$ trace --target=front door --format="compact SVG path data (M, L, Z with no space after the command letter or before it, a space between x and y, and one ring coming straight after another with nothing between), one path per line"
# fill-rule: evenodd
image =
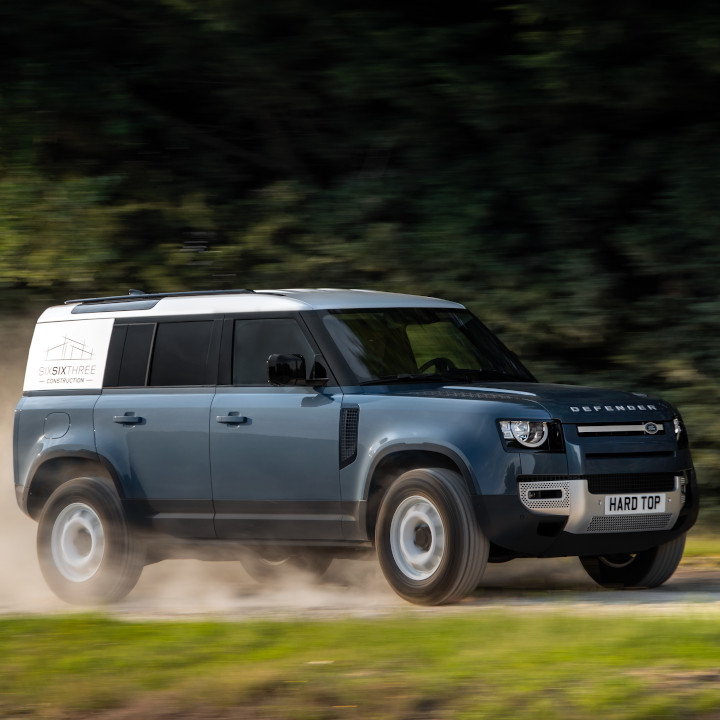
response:
M338 450L340 411L342 396L338 388L280 387L270 385L267 380L267 358L272 354L303 354L309 376L315 360L315 347L298 320L291 317L260 318L254 316L226 323L227 331L232 331L231 385L217 388L210 412L210 450L216 534L222 538L264 539L297 541L320 540L338 540L342 538Z

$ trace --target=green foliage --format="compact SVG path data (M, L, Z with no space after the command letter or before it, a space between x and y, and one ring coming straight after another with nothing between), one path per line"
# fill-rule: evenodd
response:
M38 0L30 5L7 3L0 9L0 40L5 59L0 75L0 297L41 292L62 298L143 287L147 290L308 285L370 287L444 296L466 302L545 379L612 385L663 394L680 405L689 427L703 485L720 492L720 443L712 430L720 396L717 280L720 261L718 188L720 184L720 8L706 0L665 7L636 2L590 4L545 0L417 8L411 14L381 3L335 4L286 0L264 5L212 0L200 4L177 0L82 0L69 6Z

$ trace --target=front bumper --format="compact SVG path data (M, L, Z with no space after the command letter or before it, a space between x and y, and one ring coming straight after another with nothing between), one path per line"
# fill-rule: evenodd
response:
M631 475L577 476L523 476L518 479L518 493L511 495L482 496L475 499L478 522L492 544L495 555L545 557L639 552L665 543L690 529L696 520L698 507L695 474L693 470L652 478ZM639 498L658 495L665 496L664 512L642 512L642 500L638 499L641 511L626 514L606 513L606 496L633 495Z
M588 477L542 478L527 477L518 479L518 492L521 504L533 514L543 518L551 517L565 520L564 531L573 534L627 532L649 530L669 530L674 526L686 501L687 476L683 473L675 475L671 474L643 476L604 475ZM614 504L618 497L626 498L629 511L625 514L617 512L613 513L606 511L607 500ZM663 511L655 511L662 502Z

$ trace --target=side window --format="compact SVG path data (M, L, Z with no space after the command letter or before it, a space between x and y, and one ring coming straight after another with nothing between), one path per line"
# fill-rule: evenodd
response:
M149 386L206 385L208 376L208 362L213 326L213 320L205 321L174 322L158 323L157 327L149 380Z
M267 358L273 354L302 354L305 360L307 377L311 373L316 354L296 320L289 318L274 318L270 319L235 320L233 350L232 385L267 385Z
M109 346L104 383L104 387L133 387L146 386L151 344L155 330L155 323L142 323L140 324L118 325L114 327Z

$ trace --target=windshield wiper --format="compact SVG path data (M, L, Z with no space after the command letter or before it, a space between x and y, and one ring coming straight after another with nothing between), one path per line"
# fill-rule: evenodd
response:
M508 381L516 378L505 373L491 370L459 369L453 369L447 373L449 378L455 380L461 379L467 382L490 381Z
M399 383L409 382L424 381L439 382L447 380L448 376L435 373L431 374L423 373L398 373L400 374L389 375L376 378L372 380L364 381L359 384L364 385L379 385Z
M361 382L360 385L377 385L412 382L462 382L467 383L495 381L502 382L529 382L529 379L498 371L454 368L441 373L401 373L379 377L371 380Z

